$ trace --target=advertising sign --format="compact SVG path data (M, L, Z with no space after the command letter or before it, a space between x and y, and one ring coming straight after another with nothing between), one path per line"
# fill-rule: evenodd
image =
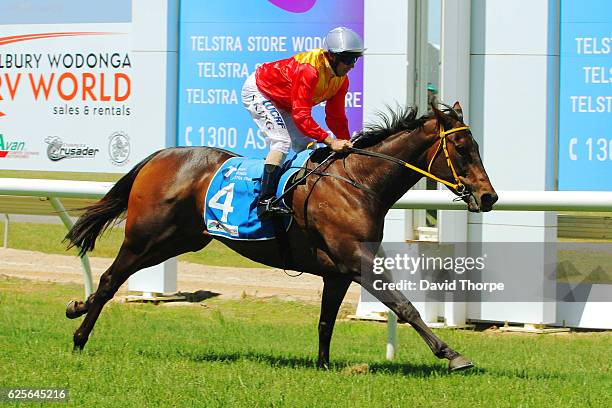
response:
M242 103L240 93L244 81L262 63L287 58L297 53L322 46L322 39L328 31L337 26L347 26L363 36L364 0L272 0L208 2L204 3L196 0L182 0L180 13L178 146L209 146L222 148L253 157L264 157L267 151L265 140ZM349 74L350 85L345 104L351 132L360 131L362 126L363 59L360 59ZM325 129L324 110L320 105L313 108L313 118Z
M595 0L586 2L578 0L561 0L560 86L559 113L559 163L558 186L560 190L612 191L612 145L612 2L605 0Z
M134 111L132 104L132 86L133 58L131 52L131 1L113 0L99 3L70 0L52 0L41 2L29 2L9 0L0 4L0 169L62 171L127 172L133 155L130 139L130 118Z

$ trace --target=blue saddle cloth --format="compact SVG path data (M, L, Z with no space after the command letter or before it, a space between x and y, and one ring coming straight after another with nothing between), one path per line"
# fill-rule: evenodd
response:
M274 221L270 219L262 221L258 218L256 205L261 188L261 182L264 166L264 160L241 157L234 157L229 159L221 165L213 177L206 194L204 216L206 228L211 235L219 236L237 240L266 240L275 238ZM283 165L283 171L278 185L277 196L281 195L292 176L302 168L314 150L306 150L294 156ZM292 217L286 215L284 219L285 227L289 227Z

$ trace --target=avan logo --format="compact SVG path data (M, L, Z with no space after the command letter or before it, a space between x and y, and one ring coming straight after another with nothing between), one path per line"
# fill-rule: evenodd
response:
M309 11L315 4L317 0L267 0L272 4L286 11L297 13L303 13Z
M26 142L20 140L16 140L8 139L0 132L0 159L6 158L9 159L27 159L31 156L36 156L40 153L26 150Z

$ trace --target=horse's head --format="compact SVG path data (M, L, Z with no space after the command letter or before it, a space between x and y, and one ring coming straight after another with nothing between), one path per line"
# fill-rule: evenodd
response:
M477 143L474 139L468 126L463 123L462 108L457 101L448 113L440 111L432 104L433 116L432 120L433 136L435 141L427 153L428 171L446 182L448 188L463 199L467 203L469 212L487 212L491 210L498 197L483 166Z

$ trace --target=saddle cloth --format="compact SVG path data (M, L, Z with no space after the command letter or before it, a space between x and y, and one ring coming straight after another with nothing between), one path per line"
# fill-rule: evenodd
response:
M264 160L241 157L233 157L224 162L214 175L206 193L204 211L205 224L209 234L237 240L267 240L275 238L273 219L260 220L257 215L257 202L261 187L261 182L264 166ZM304 165L314 150L305 150L283 163L283 171L278 185L277 196L283 193L289 181ZM285 228L289 228L292 218L288 216L284 217Z

